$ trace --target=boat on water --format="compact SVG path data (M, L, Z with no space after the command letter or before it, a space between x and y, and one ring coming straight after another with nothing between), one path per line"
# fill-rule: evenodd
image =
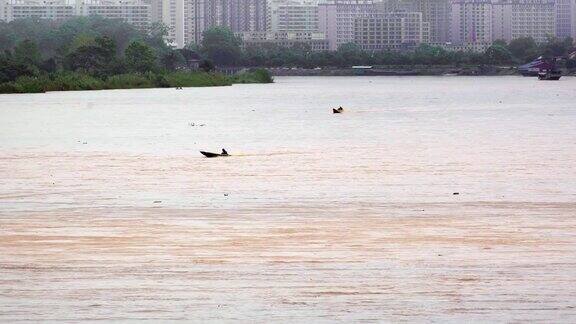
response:
M217 153L202 151L200 151L201 154L208 158L223 157L225 157L230 156L226 150L224 149L223 148L221 153Z
M538 73L538 79L541 80L559 80L561 77L562 76L561 71L557 70L543 70Z
M559 80L562 75L561 71L557 68L555 63L555 59L546 59L541 56L535 60L531 62L518 67L518 71L524 76L531 76L538 77L539 80Z
M334 114L339 114L343 112L343 108L342 107L336 108L338 109L334 108L332 109Z
M552 61L548 60L541 56L533 61L518 67L518 71L524 76L531 77L537 77L541 71L546 70L555 70L555 65Z

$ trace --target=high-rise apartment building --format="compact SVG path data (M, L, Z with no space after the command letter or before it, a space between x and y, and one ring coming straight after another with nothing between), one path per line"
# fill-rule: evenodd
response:
M491 0L453 0L451 6L450 29L450 39L453 44L491 44L493 40L492 35L492 5Z
M280 33L287 32L316 33L319 31L319 22L318 5L317 1L278 0L272 0L269 5L268 24L268 30L272 32L276 32Z
M335 50L342 44L354 41L354 22L357 17L376 12L373 0L333 0L319 4L319 23L320 31L324 33L329 42L329 46L330 50Z
M273 45L283 47L293 47L306 48L311 51L328 51L328 42L322 33L298 32L248 32L241 34L244 46L249 47L256 47Z
M120 0L116 1L112 0L90 0L86 1L77 1L76 13L83 16L97 15L109 19L119 19L131 24L140 29L145 29L149 27L150 23L150 5L138 0Z
M556 36L561 38L570 37L576 39L576 0L556 0Z
M33 17L44 19L61 20L70 18L74 16L76 11L74 5L69 3L65 0L53 0L49 1L31 0L24 1L8 0L0 0L0 20L9 21L17 19Z
M234 33L266 31L267 26L268 0L221 0L222 10L220 18L216 24L229 27Z
M429 40L429 24L423 21L422 12L391 12L389 13L379 13L369 14L357 17L354 21L354 42L359 45L362 49L369 51L394 50L399 50L412 49L422 43L427 43Z
M182 47L191 43L199 43L205 30L213 26L224 26L230 28L234 33L266 31L267 13L267 0L152 0L152 15L155 21L164 23L169 29L169 35L168 39L175 47Z
M379 3L375 3L378 12L388 13L391 12L418 12L422 13L423 21L429 23L430 27L430 42L437 43L443 43L449 41L449 32L451 8L449 0L385 0Z
M493 4L493 40L502 39L508 41L523 37L531 37L538 43L546 42L548 38L556 35L556 14L555 0L496 0Z
M411 0L415 2L415 11L422 13L423 22L428 23L430 28L430 36L429 41L435 43L443 43L449 41L449 32L451 7L449 0Z
M70 18L74 16L82 16L97 15L111 19L120 19L134 25L138 28L145 29L149 26L150 20L150 6L139 0L77 0L73 2L64 0L0 0L4 3L0 7L0 19L7 21L24 18L34 17L38 18L56 20L61 20Z
M205 0L146 0L150 2L150 13L152 22L161 23L168 28L167 42L173 46L181 48L190 43L195 43L198 41L196 37L199 29L203 26L203 16L201 15L203 6Z

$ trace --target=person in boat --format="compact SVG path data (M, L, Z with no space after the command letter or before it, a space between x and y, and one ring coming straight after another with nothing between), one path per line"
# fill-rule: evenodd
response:
M229 156L228 152L224 149L222 149L221 155L224 156Z
M338 109L338 111L342 112L343 111L343 107L341 105Z

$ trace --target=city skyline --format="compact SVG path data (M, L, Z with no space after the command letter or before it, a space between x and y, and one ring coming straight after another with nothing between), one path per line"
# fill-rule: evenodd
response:
M563 38L568 37L576 38L576 0L88 0L0 0L0 20L8 21L29 17L62 20L77 16L99 15L110 19L121 19L141 29L145 29L153 23L162 23L168 27L167 42L177 48L199 43L205 30L214 26L226 26L248 43L257 43L264 40L281 44L310 43L311 39L325 41L316 45L313 50L335 50L344 43L352 42L367 50L405 50L421 44L430 44L451 49L483 49L497 40L509 41L523 37L531 37L538 43L542 43L552 36Z

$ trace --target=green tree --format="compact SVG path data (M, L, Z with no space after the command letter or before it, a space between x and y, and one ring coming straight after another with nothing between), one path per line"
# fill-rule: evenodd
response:
M538 46L532 37L524 37L522 38L518 38L511 41L507 47L513 56L517 59L522 63L532 60L538 55Z
M75 36L74 37L68 47L68 51L72 52L76 50L81 47L86 46L94 45L95 43L95 36L93 35L88 34L84 33L82 33Z
M78 70L97 76L105 76L113 73L113 66L116 62L115 56L116 48L115 42L110 37L99 37L94 40L94 44L81 46L71 53L66 58L66 66L70 69L75 71Z
M508 42L507 44L506 40L500 39L495 40L492 44L493 45L497 45L502 47L506 47L508 46Z
M12 81L16 80L19 76L33 76L37 73L36 69L32 66L20 63L14 62L11 58L6 55L0 56L0 83Z
M27 39L19 43L14 49L13 57L15 61L19 63L37 66L41 63L42 57L40 52L36 43L32 41Z
M156 55L151 47L144 43L140 41L134 41L126 48L125 53L125 59L128 69L133 72L138 72L142 73L156 70Z
M573 42L572 38L568 37L568 38L561 39L554 37L549 37L546 43L542 44L542 49L541 51L543 55L550 57L558 57L568 55L569 51L573 48Z
M210 72L214 71L215 67L213 62L209 60L202 60L199 65L199 67L202 71L206 72Z
M223 27L212 27L204 32L202 41L201 50L206 56L207 58L211 60L217 65L231 66L239 63L241 58L241 41L230 29Z
M7 22L0 21L0 51L9 50L7 49L12 49L16 43L17 36L15 34L11 28L10 24L6 23Z
M362 62L363 51L357 44L353 43L344 43L339 46L336 53L339 66L349 66L359 64Z
M502 46L498 45L491 45L485 52L485 56L487 63L492 64L507 64L513 62L512 53L506 48Z
M161 66L165 69L169 71L173 71L177 70L177 69L185 66L185 60L184 56L180 53L181 52L176 50L172 50L167 53L163 55L160 59Z
M445 64L449 62L448 55L446 51L440 47L436 47L425 44L422 44L415 50L412 56L412 63L417 64Z
M145 43L153 48L159 56L163 56L170 52L171 48L166 44L165 39L169 32L169 28L162 23L152 23L149 28L147 32L143 39Z

